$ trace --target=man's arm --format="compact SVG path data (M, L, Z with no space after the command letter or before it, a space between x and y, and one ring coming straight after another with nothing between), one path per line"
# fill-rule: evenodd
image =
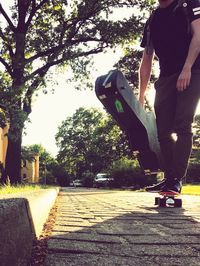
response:
M197 20L192 21L191 25L192 31L192 39L190 44L188 54L185 63L177 81L177 89L178 91L182 91L186 89L188 86L190 82L191 76L191 70L194 63L200 52L200 19L195 19Z
M144 105L145 91L146 91L148 83L150 79L151 72L153 59L154 57L154 53L153 49L152 51L147 53L147 48L145 48L141 62L139 70L139 100L143 107Z

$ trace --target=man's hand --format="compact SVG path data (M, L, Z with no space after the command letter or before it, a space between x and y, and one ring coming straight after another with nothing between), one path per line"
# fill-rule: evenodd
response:
M177 90L179 91L183 91L189 86L191 78L191 70L192 66L194 63L200 52L200 18L193 20L191 24L192 38L189 48L187 57L183 68L181 72L177 81Z
M186 68L184 67L178 78L176 86L178 91L180 91L180 92L185 90L189 86L191 77L191 68Z

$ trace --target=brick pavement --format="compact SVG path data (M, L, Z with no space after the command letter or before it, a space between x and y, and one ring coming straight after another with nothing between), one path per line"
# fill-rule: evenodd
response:
M111 266L115 265L126 266L133 265L140 266L149 265L153 266L160 265L164 266L167 265L195 266L200 265L200 197L196 196L182 196L183 200L183 208L161 208L154 206L154 194L142 192L124 191L96 190L94 189L65 189L60 194L57 201L58 209L58 213L53 231L48 243L48 254L45 261L45 266L61 266L66 265L71 266L75 265L79 266L86 265L100 265Z

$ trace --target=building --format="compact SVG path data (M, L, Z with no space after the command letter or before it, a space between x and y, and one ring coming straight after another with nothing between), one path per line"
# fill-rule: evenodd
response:
M31 161L27 161L27 160L22 162L22 167L21 171L22 179L23 180L26 182L34 183L38 183L39 181L39 157L37 154L33 154L33 160ZM8 139L7 135L9 130L9 124L6 124L4 117L4 111L0 106L0 179L1 177L2 171L5 166L6 156L8 144Z
M22 167L21 172L22 180L29 183L38 183L39 181L39 155L35 154L33 154L33 160L29 161L27 160L22 162Z
M8 140L7 133L8 135L9 126L8 124L0 123L0 164L3 164L3 167L5 167L6 153L7 152ZM2 112L2 109L0 109L0 112Z

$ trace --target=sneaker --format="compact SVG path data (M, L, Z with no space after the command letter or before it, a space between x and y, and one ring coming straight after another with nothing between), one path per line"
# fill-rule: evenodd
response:
M166 184L166 179L163 179L162 181L158 183L151 186L146 187L145 189L147 192L158 193L156 192L161 192L165 186Z
M174 180L169 181L171 182L166 182L165 185L160 192L167 192L176 194L180 194L182 189L182 182L180 180L176 179Z

